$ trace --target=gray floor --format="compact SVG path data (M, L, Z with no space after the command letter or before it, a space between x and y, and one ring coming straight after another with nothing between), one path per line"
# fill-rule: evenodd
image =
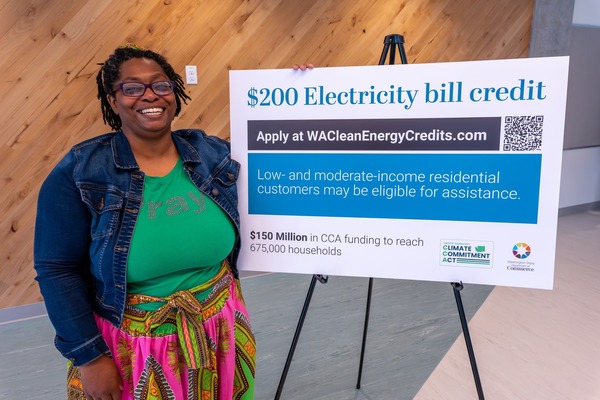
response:
M375 279L361 390L356 389L368 283L366 278L330 277L327 284L317 283L280 399L290 400L411 400L461 332L453 291L449 283ZM266 274L244 278L242 284L258 343L256 400L274 399L311 279L311 275L289 274ZM0 314L0 400L64 399L65 363L52 346L53 332L46 316L4 323ZM461 293L466 314L470 318L486 298L493 286L467 285ZM464 374L472 375L467 369Z

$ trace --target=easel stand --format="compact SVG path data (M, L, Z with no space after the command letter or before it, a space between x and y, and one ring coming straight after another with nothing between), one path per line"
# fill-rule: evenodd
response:
M301 313L297 326L286 361L278 387L275 398L275 400L280 399L288 372L302 328L306 315L317 281L318 281L324 284L328 282L328 277L323 275L313 275Z
M407 59L404 47L404 37L398 34L392 34L394 35L389 35L384 38L384 45L378 65L385 65L389 53L389 64L391 65L395 64L396 50L400 56L401 64L407 64ZM364 358L370 314L371 300L372 296L373 278L369 278L368 291L364 326L358 376L356 388L360 390L361 384L362 374Z
M458 283L455 282L450 284L452 285L457 306L458 311L465 340L468 354L479 400L484 400L484 395L479 375L474 352L469 332L468 325L463 306L460 292L464 287L462 282Z
M322 275L313 275L299 320L286 361L276 394L275 400L279 400L282 392L289 369L308 309L317 281L326 284L329 277ZM484 400L484 396L476 363L475 356L469 332L468 325L463 306L460 291L464 288L463 284L454 282L452 285L463 332L474 378L479 400ZM384 65L389 56L389 64L395 64L396 51L398 51L400 58L402 64L406 64L407 60L404 48L404 40L403 36L396 34L385 36L383 50L379 61L379 65ZM358 378L356 388L360 389L368 328L372 295L373 282L373 278L369 278L366 309L360 360Z

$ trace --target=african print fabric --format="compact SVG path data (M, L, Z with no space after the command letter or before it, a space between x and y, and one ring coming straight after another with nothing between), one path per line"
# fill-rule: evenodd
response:
M253 400L254 387L256 346L238 280L234 279L225 262L221 270L213 280L190 290L181 291L162 299L139 295L130 295L121 327L117 328L102 318L96 317L98 325L123 378L123 400ZM69 365L67 384L67 400L85 400L77 367ZM143 311L135 305L162 300L165 304L155 311ZM194 296L209 290L209 295L200 301Z

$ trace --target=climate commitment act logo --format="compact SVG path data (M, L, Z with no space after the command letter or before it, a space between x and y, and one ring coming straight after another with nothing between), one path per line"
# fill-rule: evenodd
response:
M492 268L493 242L465 240L442 240L440 247L440 264L444 266Z

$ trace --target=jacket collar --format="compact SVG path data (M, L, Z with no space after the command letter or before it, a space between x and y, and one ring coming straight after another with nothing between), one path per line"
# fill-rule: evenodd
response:
M202 163L201 157L196 148L189 142L190 132L187 130L178 130L173 132L172 133L172 137L183 163Z
M127 139L122 132L118 132L112 137L111 144L114 162L117 168L126 169L140 169ZM183 163L201 163L201 158L197 150L187 141L187 137L189 136L185 130L181 130L172 132L172 137Z

